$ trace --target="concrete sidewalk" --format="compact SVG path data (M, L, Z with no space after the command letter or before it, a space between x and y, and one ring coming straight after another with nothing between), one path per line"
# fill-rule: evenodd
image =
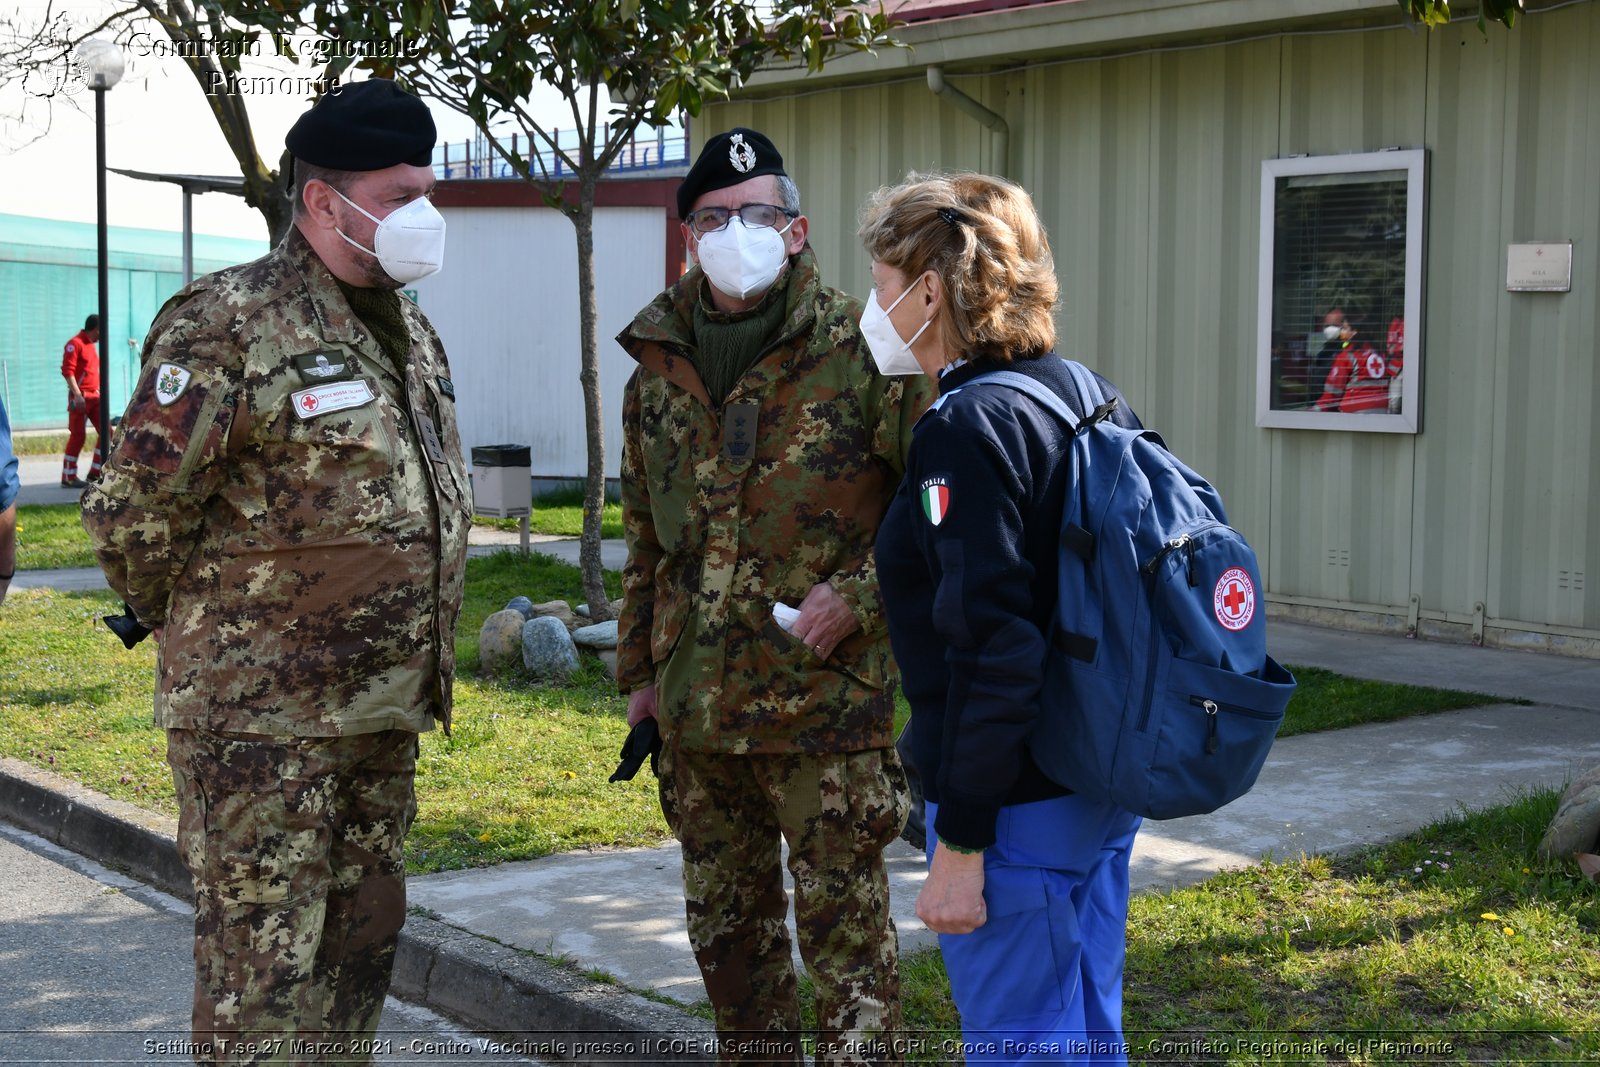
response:
M1345 633L1274 620L1271 645L1278 659L1356 676L1532 699L1534 707L1495 703L1473 709L1284 739L1277 744L1256 788L1246 797L1213 815L1145 825L1136 842L1132 876L1137 890L1187 884L1263 857L1339 851L1400 836L1451 813L1494 805L1532 786L1555 786L1600 760L1600 662ZM412 916L407 925L395 977L395 993L447 1012L484 1031L577 1035L589 1030L616 1034L642 1052L638 1062L702 1062L707 1023L629 990L645 990L688 1004L704 997L684 931L678 851L667 847L571 853L535 861L411 878ZM172 850L172 824L13 761L0 761L0 818L181 891L184 877ZM919 854L899 842L889 852L893 907L904 952L935 942L913 913L923 869ZM593 971L612 976L620 986L583 977Z
M22 504L48 504L77 503L83 491L60 486L62 459L60 453L47 456L28 455L18 456L20 485L17 503ZM91 463L93 447L92 442L79 457L80 477L87 474ZM93 432L91 428L88 441L93 442Z

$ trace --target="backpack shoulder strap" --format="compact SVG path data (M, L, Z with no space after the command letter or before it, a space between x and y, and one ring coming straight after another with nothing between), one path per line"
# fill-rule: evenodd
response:
M1107 398L1096 377L1087 367L1075 360L1065 359L1066 364L1082 403L1087 410L1092 410L1107 402Z
M1080 419L1060 396L1043 384L1014 371L1002 370L987 373L971 379L963 388L978 384L990 384L1003 386L1026 394L1055 415L1066 424L1070 432L1075 433L1079 427Z

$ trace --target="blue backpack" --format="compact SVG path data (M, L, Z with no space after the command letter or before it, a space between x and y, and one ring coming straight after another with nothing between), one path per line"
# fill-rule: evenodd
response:
M1094 411L1080 420L1053 390L1013 371L990 372L967 383L1007 387L1025 393L1058 417L1068 427L1073 468L1061 525L1058 602L1049 639L1040 713L1030 744L1031 756L1049 778L1077 792L1156 820L1208 813L1238 798L1254 786L1295 688L1294 677L1267 654L1265 607L1255 555L1243 538L1228 526L1220 497L1208 482L1173 456L1155 432L1125 429L1106 420L1115 408L1086 367L1066 360L1082 402Z

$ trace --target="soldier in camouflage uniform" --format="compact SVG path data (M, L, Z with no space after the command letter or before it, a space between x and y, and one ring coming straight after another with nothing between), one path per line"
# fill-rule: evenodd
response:
M427 202L435 128L424 104L387 81L373 80L326 97L296 124L287 142L297 161L295 223L282 243L265 258L199 279L168 300L145 343L143 367L101 482L84 497L83 518L109 582L159 642L156 719L167 732L180 809L179 847L196 889L194 1032L201 1062L362 1061L378 1022L406 909L402 845L415 811L413 782L419 732L450 721L454 631L462 594L471 495L457 434L453 389L440 340L420 310L396 291L442 258L443 221ZM373 220L397 217L412 231L401 235Z
M758 132L736 129L710 139L677 194L697 266L640 313L618 340L640 365L625 388L622 493L627 545L618 672L632 724L654 714L663 735L659 790L665 818L682 844L688 931L722 1035L721 1062L800 1062L798 1010L780 858L780 837L788 843L801 953L816 987L819 1063L899 1062L892 1043L900 1024L896 942L881 851L899 832L908 809L904 775L893 746L894 691L871 544L899 479L922 389L877 375L858 329L860 302L821 284L794 188L773 145ZM787 628L773 613L778 604L799 612Z

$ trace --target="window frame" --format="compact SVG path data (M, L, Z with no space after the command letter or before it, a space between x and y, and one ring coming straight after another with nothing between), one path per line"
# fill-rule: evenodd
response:
M1424 286L1427 149L1417 148L1328 156L1306 156L1263 160L1261 173L1256 414L1256 425L1271 428L1416 434L1420 432L1423 335L1422 307ZM1310 175L1339 175L1404 171L1406 192L1403 372L1400 376L1401 409L1398 413L1289 410L1272 408L1272 349L1277 185L1279 178Z

